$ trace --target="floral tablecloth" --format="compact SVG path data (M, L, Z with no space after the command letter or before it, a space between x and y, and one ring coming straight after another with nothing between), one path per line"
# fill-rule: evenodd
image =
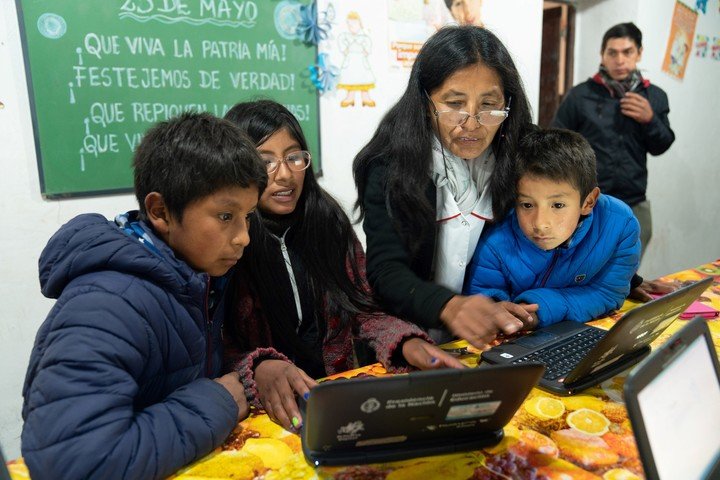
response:
M505 437L499 445L479 451L419 458L404 461L360 466L314 468L304 460L298 435L286 431L274 423L261 411L253 412L250 417L241 422L223 446L197 462L177 473L174 480L244 479L273 480L277 479L396 480L406 479L479 480L534 479L586 479L625 480L645 478L621 395L626 372L572 397L558 397L534 388L505 430ZM699 301L720 311L720 260L661 278L680 286L711 275L715 280ZM387 375L379 363L333 376L328 379ZM607 329L626 311L638 305L627 300L621 310L590 324ZM29 478L22 458L8 463L13 480ZM707 319L716 349L720 353L720 318ZM684 320L678 319L655 342L659 345L683 326ZM471 347L461 360L469 366L476 365L478 356ZM446 347L468 346L463 342L456 342Z

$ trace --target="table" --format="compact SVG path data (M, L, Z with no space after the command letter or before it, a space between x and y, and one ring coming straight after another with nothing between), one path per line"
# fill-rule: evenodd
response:
M534 388L505 430L505 436L500 444L479 451L418 458L405 461L358 466L313 468L304 460L298 435L288 432L274 423L261 411L252 412L250 417L241 422L222 447L171 477L176 480L249 479L279 480L284 479L386 480L419 479L463 480L468 479L485 480L546 478L550 480L575 479L631 480L645 478L621 395L626 372L572 397L558 397ZM720 311L720 260L663 277L662 280L683 285L711 275L715 280L699 300ZM327 379L388 375L379 363L332 376ZM639 304L627 300L620 310L589 324L608 329L626 311ZM8 463L13 480L29 478L22 458ZM708 321L716 350L720 353L720 317ZM654 342L659 345L681 328L685 321L678 319ZM470 346L470 353L460 359L469 366L477 365L478 355ZM459 341L446 345L451 348L468 345Z

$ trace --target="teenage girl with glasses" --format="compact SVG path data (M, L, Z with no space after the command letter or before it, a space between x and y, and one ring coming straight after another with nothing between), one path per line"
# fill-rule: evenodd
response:
M397 371L413 366L420 368L463 367L456 359L429 343L426 333L416 326L381 312L372 299L365 277L365 257L348 218L336 201L318 185L311 164L311 158L303 132L295 117L283 106L272 100L236 104L225 117L242 128L255 144L267 167L269 182L258 203L257 217L250 225L250 242L234 275L230 291L234 298L225 323L226 363L228 368L239 371L249 402L265 409L270 417L287 429L298 428L302 420L295 399L295 395L304 395L317 383L313 379L354 368L353 341L366 342L386 368Z

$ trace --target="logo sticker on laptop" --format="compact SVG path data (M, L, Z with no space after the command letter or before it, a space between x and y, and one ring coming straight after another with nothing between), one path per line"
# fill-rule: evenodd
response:
M362 435L359 433L365 430L363 422L360 420L355 420L357 421L352 421L345 425L340 427L337 431L337 440L342 442L343 441L352 441L357 440Z
M372 413L378 410L381 406L380 402L376 398L372 397L361 404L360 409L365 413Z
M491 401L487 402L480 402L453 406L448 410L445 421L453 421L485 417L494 415L501 403L500 401Z

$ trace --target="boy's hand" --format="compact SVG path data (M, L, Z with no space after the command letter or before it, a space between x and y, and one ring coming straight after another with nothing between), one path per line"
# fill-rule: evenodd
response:
M270 418L287 430L297 432L303 421L294 395L305 396L317 383L302 370L291 363L281 360L268 359L261 362L255 368L254 378L257 385L259 399Z
M517 304L512 302L502 301L503 302L498 302L501 307L505 309L523 323L522 330L529 330L535 327L538 322L537 314L536 313L539 307L538 304L529 304L523 303Z
M222 385L230 394L232 396L238 407L238 421L244 419L249 413L249 408L242 383L239 381L239 372L232 372L215 379L214 380Z
M406 361L411 365L423 370L441 368L467 368L458 359L437 347L420 338L411 338L404 341L402 345L402 354Z
M678 289L678 284L666 282L659 280L653 280L651 281L643 281L641 285L632 290L628 296L628 298L645 302L653 300L651 294L662 295L673 292Z
M523 328L524 324L514 316L491 299L482 295L476 295L466 296L456 295L449 300L440 313L440 319L453 334L467 341L477 348L484 349L488 343L494 340L499 332L507 334L512 334Z

